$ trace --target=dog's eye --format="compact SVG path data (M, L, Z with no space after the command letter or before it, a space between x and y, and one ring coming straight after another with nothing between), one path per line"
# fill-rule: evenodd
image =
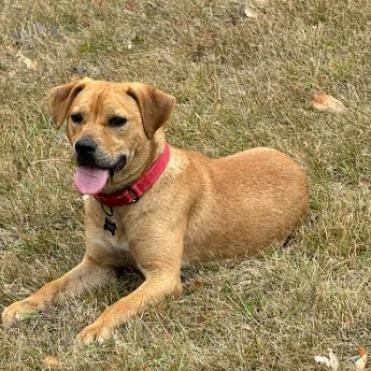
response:
M110 118L108 122L109 126L114 127L119 127L125 125L127 122L127 118L120 116L114 116Z
M71 114L71 120L75 123L81 123L83 120L83 118L81 114L79 113L74 113L76 114Z

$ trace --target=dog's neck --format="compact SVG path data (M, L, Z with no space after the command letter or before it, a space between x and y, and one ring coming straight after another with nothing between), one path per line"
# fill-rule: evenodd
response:
M166 142L163 130L160 129L155 135L153 139L134 151L133 158L135 157L135 161L130 161L125 168L110 178L103 191L105 194L113 193L122 190L140 178L147 171L160 155L164 148Z

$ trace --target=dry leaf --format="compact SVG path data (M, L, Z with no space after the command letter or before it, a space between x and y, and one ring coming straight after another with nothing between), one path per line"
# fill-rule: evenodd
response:
M333 113L341 113L345 112L346 109L343 103L330 95L328 95L324 93L315 93L312 97L311 101L314 108L321 111L325 111Z
M315 356L314 359L316 363L323 365L330 369L334 371L338 370L339 366L339 362L338 358L333 352L330 348L329 351L329 357L323 356Z
M51 368L55 368L59 366L59 359L54 356L46 356L43 362L45 366L46 367Z
M199 279L194 279L192 283L192 286L196 289L200 289L204 288L205 282L203 280Z
M257 14L248 4L244 3L245 4L241 4L239 11L240 17L252 18L255 19L257 18Z
M360 346L360 347L357 348L357 351L360 357L355 363L356 370L359 371L365 370L365 367L367 362L367 358L368 354L366 349L365 348Z
M359 184L360 186L371 187L371 180L367 178L362 178L359 180Z
M128 0L125 5L126 10L128 10L130 12L134 12L137 8L137 7L136 3L132 0Z
M29 58L25 56L20 52L18 52L17 55L19 60L25 64L28 69L36 71L38 67L37 61L36 60L32 60Z
M208 282L204 280L201 278L194 278L196 279L192 279L187 285L187 289L188 288L190 292L203 289L205 286L209 286Z

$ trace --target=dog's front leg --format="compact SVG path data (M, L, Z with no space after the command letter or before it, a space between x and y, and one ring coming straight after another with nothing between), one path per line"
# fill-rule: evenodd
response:
M169 236L169 232L174 231L175 228L165 228L161 231L157 229L157 233L162 233L158 236L147 236L131 243L131 251L135 260L145 277L144 283L131 293L117 302L107 308L96 321L86 327L78 334L78 338L85 343L96 341L100 343L111 337L113 330L125 322L131 317L141 312L150 304L156 303L160 301L165 297L173 294L177 296L181 294L182 289L181 280L181 261L183 250L183 234L174 232ZM145 226L141 226L142 230L148 230Z
M2 314L3 325L10 325L15 322L26 318L35 313L44 311L50 306L56 303L62 296L77 296L89 289L96 287L105 283L115 274L111 267L102 266L97 264L89 257L85 256L82 262L73 269L60 278L54 281L48 283L28 298L14 303L6 308Z
M128 320L132 316L144 310L147 305L158 302L166 296L172 294L180 295L181 287L180 278L163 272L163 273L150 274L142 285L130 294L107 308L95 322L87 326L78 334L78 338L85 343L89 343L95 341L101 343L111 337L113 330Z

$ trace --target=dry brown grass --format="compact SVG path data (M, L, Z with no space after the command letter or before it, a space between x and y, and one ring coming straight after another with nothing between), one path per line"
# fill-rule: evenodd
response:
M370 219L371 215L370 104L371 84L370 25L371 5L369 1L307 0L255 1L258 19L239 18L239 3L229 0L94 1L90 2L3 0L1 4L0 97L0 176L0 299L2 308L76 265L83 253L82 201L71 186L72 165L69 148L62 132L56 132L49 123L41 102L48 88L77 74L112 80L139 80L159 86L176 96L178 104L168 129L169 141L178 145L201 150L213 156L223 155L258 145L268 145L289 153L303 163L311 179L311 216L285 248L255 259L194 268L185 272L185 293L180 300L169 300L133 320L119 331L114 341L100 347L81 348L74 343L75 333L95 318L104 307L135 287L141 278L132 272L126 272L108 288L69 302L42 317L32 319L11 330L0 329L0 369L11 370L43 369L43 359L50 354L58 357L62 370L316 370L312 355L325 353L330 346L347 365L359 343L371 349L371 303L369 282L371 278ZM343 101L348 109L343 116L314 111L310 106L310 94L321 89Z

